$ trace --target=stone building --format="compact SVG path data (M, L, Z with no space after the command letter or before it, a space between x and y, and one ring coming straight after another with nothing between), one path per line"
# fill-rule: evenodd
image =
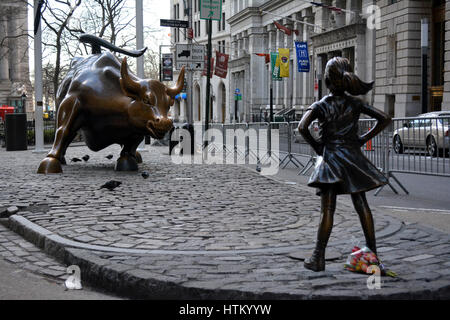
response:
M323 75L326 63L331 57L340 56L348 58L356 73L365 81L375 81L375 88L363 98L369 103L395 117L414 116L421 113L421 19L428 18L429 23L428 96L427 111L450 110L450 1L439 0L414 1L410 0L322 0L317 2L326 6L312 5L310 1L296 0L226 0L224 6L226 13L226 26L221 36L231 42L226 48L230 54L229 74L223 83L226 89L226 122L234 120L234 93L237 88L243 95L237 109L239 121L258 121L267 117L269 107L270 67L257 53L275 52L280 48L290 48L290 76L280 81L273 81L273 101L275 113L287 112L296 113L298 118L309 105L329 92L323 82ZM297 72L297 62L294 44L295 40L308 42L311 69L309 73ZM293 31L289 36L275 26L275 22ZM195 39L203 44L206 40L206 33ZM199 81L201 95L203 82ZM196 22L205 25L204 21Z
M18 0L2 0L0 3L0 105L7 105L16 107L20 111L26 112L28 120L34 119L33 104L33 93L29 75L28 44L27 1ZM25 101L25 110L23 110L23 101Z
M210 121L220 123L229 122L230 116L229 71L226 78L221 78L214 75L211 79L211 84L210 117ZM222 2L222 17L221 21L212 21L212 57L215 57L215 51L229 54L231 50L230 45L230 34L229 25L226 21L229 15L230 9L230 0ZM193 121L202 121L205 117L206 95L206 76L202 76L202 71L195 71L193 78ZM193 44L199 44L206 45L208 40L207 25L207 20L200 19L200 0L192 0L192 13L193 17L192 21L193 37ZM171 19L184 20L188 20L188 11L184 9L187 1L179 0L171 0ZM172 111L174 119L181 122L187 121L187 103L185 99L178 99L175 103ZM171 39L173 44L182 43L187 43L187 29L177 28L172 28ZM179 70L175 70L174 77L176 80ZM175 47L173 47L171 52L175 53Z
M381 8L382 26L376 33L376 83L375 106L396 117L413 116L422 113L421 88L422 81L421 70L422 59L421 46L421 20L427 17L429 26L428 47L428 66L427 111L450 110L450 2L444 0L410 1L383 0L376 3Z

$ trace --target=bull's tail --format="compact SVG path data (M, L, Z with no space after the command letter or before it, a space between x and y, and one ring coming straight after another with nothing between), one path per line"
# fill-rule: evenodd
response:
M80 42L90 44L92 47L92 54L97 54L101 53L101 47L104 47L113 51L121 53L129 56L136 57L142 56L148 47L138 50L128 50L120 48L108 42L103 39L93 35L89 34L82 34L79 38Z

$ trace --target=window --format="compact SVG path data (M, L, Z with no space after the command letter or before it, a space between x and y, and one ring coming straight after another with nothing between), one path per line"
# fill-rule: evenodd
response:
M222 16L222 20L218 22L222 24L222 28L220 29L225 30L225 14L223 11Z

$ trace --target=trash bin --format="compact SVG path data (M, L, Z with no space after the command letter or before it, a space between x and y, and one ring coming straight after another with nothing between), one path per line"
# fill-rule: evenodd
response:
M194 129L193 125L186 123L182 125L174 125L169 134L169 154L172 154L172 151L175 146L181 141L183 141L183 136L180 137L179 129L183 129L189 131L191 139L191 146L190 150L186 150L182 149L180 154L193 154L194 148ZM172 137L174 130L176 139L172 140Z
M10 151L27 150L27 121L25 113L12 113L8 114L5 114L5 139L6 151Z

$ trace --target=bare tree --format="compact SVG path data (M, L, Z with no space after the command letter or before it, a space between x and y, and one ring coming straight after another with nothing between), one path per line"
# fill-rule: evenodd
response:
M53 86L53 91L55 95L59 84L61 71L61 62L63 53L63 44L68 41L67 37L70 36L69 29L70 31L70 22L73 17L76 10L80 7L82 0L55 0L51 3L55 6L49 6L47 1L42 18L42 20L45 24L46 37L43 43L46 49L53 48L52 52L55 56L54 74L52 78ZM56 96L54 100L56 102Z

